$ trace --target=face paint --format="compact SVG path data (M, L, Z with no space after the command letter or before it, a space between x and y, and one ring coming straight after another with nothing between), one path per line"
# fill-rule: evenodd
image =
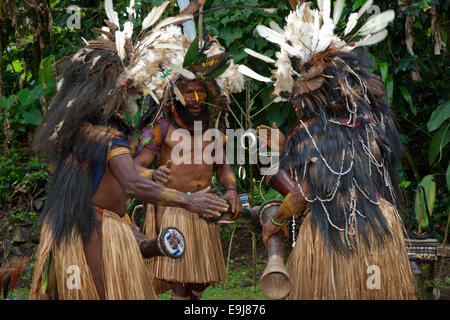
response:
M194 91L196 99L196 102L199 102L199 98L197 92L198 91Z

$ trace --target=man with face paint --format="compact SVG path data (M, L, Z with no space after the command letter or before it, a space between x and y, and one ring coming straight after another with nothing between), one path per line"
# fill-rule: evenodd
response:
M182 206L194 212L208 212L214 216L228 210L228 204L223 200L203 192L187 194L163 186L151 180L152 171L136 165L132 158L134 128L124 119L123 112L133 114L136 110L136 101L141 95L141 83L136 80L136 74L144 74L150 77L160 71L159 67L151 70L134 69L128 63L145 58L131 44L120 50L116 49L119 45L110 40L97 39L87 42L86 46L60 64L58 72L58 90L34 139L34 148L54 169L49 183L47 197L41 216L42 226L31 291L30 299L88 300L103 299L120 300L124 299L139 300L157 298L144 262L153 253L149 251L149 239L133 226L126 212L128 199L132 197L165 206ZM110 28L114 26L112 21L108 21Z
M165 88L165 98L161 106L165 114L155 125L146 127L142 134L139 155L134 159L138 164L147 167L159 156L159 164L165 168L170 167L170 175L165 174L160 167L154 173L168 187L188 194L211 186L214 173L225 190L224 196L229 202L233 220L238 219L242 211L234 173L225 160L224 143L226 137L222 134L214 139L221 150L215 149L216 153L209 154L206 149L212 142L206 136L205 132L219 122L225 123L216 110L223 110L227 103L227 97L223 95L227 88L218 85L221 79L208 79L208 72L188 66L187 69L195 72L195 79L188 79L182 76L174 79ZM172 288L172 299L200 299L203 292L209 285L226 279L226 269L221 245L219 224L207 220L187 208L169 208L164 206L148 207L146 218L146 234L151 237L165 227L171 225L181 230L187 241L185 256L174 262L159 256L150 267L160 285L164 283L164 290ZM199 51L205 55L205 65L217 63L217 67L227 70L221 77L235 77L238 81L243 79L235 70L231 57L222 52L216 55L214 51L218 48L218 43L208 43L210 50ZM178 156L184 160L174 159L174 155ZM202 139L195 139L199 135ZM240 87L243 82L235 87Z

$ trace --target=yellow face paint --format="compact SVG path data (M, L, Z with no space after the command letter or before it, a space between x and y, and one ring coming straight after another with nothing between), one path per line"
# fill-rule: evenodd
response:
M198 95L196 91L194 91L196 99L196 102L200 101L199 100L199 99Z

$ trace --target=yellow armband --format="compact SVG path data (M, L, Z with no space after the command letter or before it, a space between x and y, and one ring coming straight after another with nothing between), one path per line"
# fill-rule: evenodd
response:
M131 155L131 152L129 148L123 147L117 147L113 149L108 153L107 161L108 161L120 155L129 154Z

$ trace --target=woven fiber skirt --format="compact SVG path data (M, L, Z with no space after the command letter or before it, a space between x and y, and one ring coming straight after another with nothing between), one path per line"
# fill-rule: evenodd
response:
M156 257L151 265L151 271L156 279L164 280L170 282L211 284L217 282L226 280L227 276L225 262L222 250L219 225L215 223L207 222L199 218L197 214L181 208L165 207L161 225L161 230L166 227L177 227L183 234L186 242L185 253L181 259L173 259L166 257ZM146 226L147 231L151 226Z
M44 299L73 300L95 300L99 298L90 269L86 261L81 236L74 233L70 238L65 239L57 246L52 232L47 223L44 222L41 231L40 239L30 296L31 300ZM130 220L122 218L116 214L105 209L100 209L101 213L98 219L102 221L102 254L105 291L106 300L148 300L157 299L145 264L130 226Z
M357 247L352 254L347 256L337 253L325 246L321 236L311 222L311 214L307 215L300 229L296 244L288 260L287 267L291 282L291 290L287 299L293 300L312 299L330 300L369 299L415 299L413 277L410 266L405 245L402 223L397 211L391 204L384 199L380 199L380 208L388 223L392 236L382 245L377 245L372 234L368 236L372 245L369 250L356 234Z

